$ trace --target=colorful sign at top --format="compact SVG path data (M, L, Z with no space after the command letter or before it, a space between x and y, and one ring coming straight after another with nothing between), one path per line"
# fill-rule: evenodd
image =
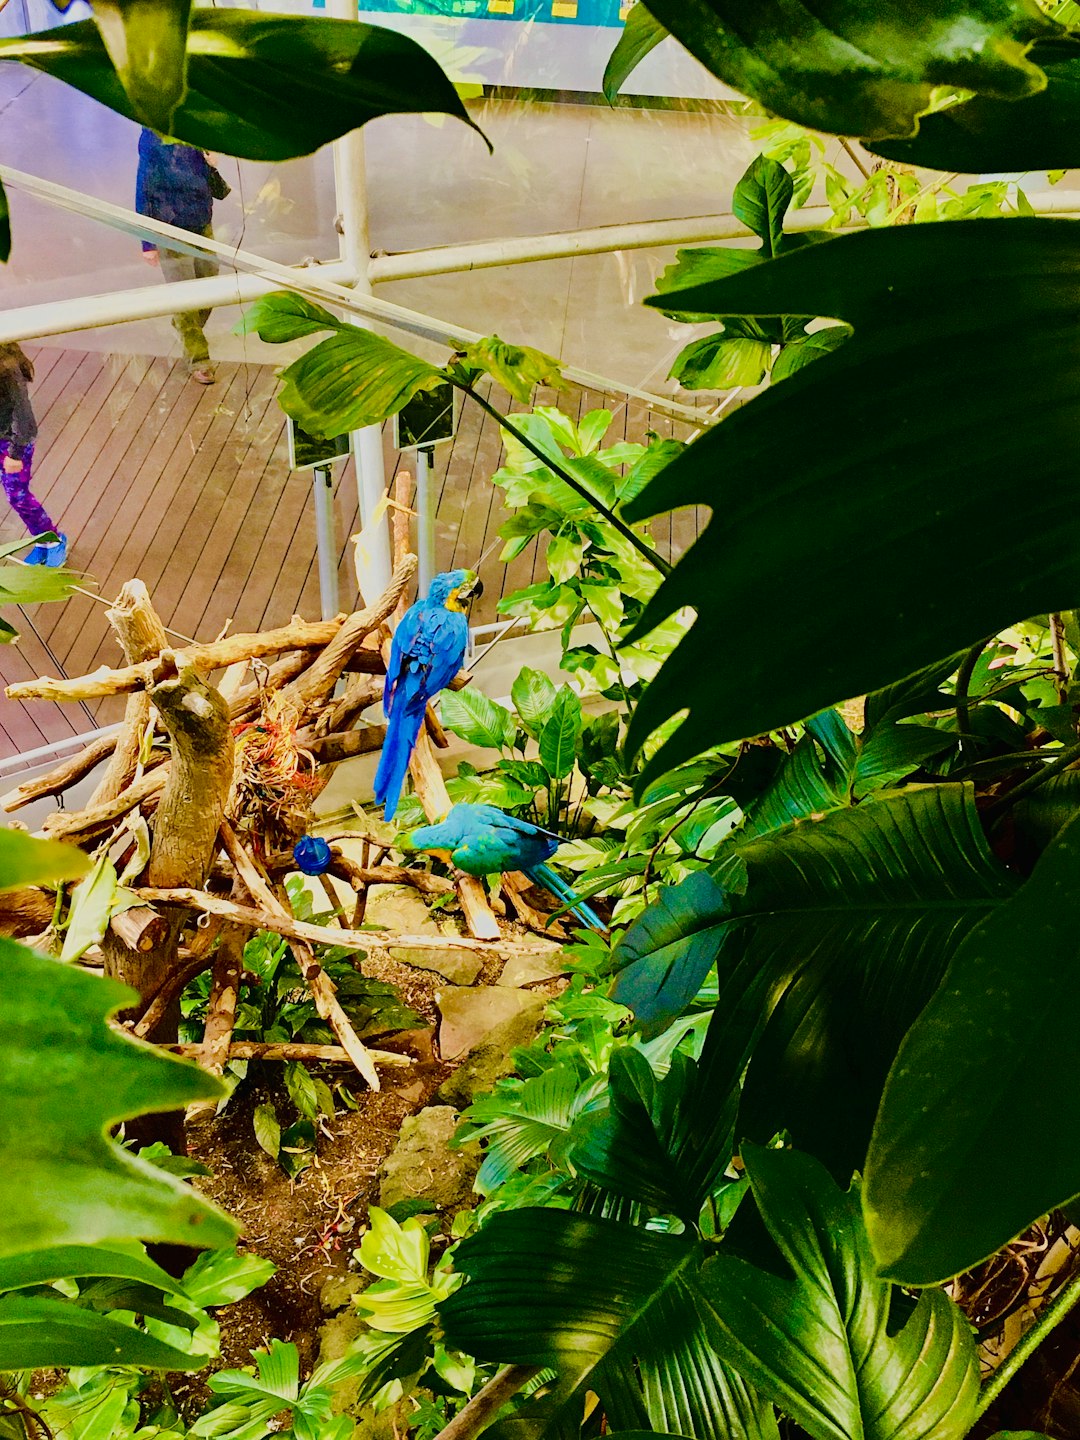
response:
M631 0L360 0L360 8L366 12L467 19L500 19L609 27L621 26L630 7Z

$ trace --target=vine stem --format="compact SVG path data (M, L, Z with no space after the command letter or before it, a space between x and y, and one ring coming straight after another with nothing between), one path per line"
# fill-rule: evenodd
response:
M1065 639L1065 616L1058 611L1049 615L1055 683L1058 694L1059 703L1066 704L1069 678Z
M955 709L958 733L962 736L971 736L969 687L977 663L992 637L988 637L974 644L965 654L958 669L955 685Z
M1055 1297L1040 1313L1035 1322L998 1368L980 1392L976 1410L976 1418L981 1417L997 1399L1004 1389L1035 1350L1064 1319L1080 1298L1080 1269L1078 1269Z
M673 567L659 555L629 526L555 460L512 424L510 420L469 385L460 385L461 389L505 430L556 474L560 479L593 507L642 555L645 560L666 577L672 573Z
M531 1379L539 1372L540 1366L514 1365L505 1367L475 1395L435 1438L435 1440L472 1440L491 1423L498 1411Z
M982 811L984 818L993 817L1002 810L1009 807L1043 784L1049 779L1080 759L1080 743L1061 750L1055 760L1044 766L1035 774L1030 776Z

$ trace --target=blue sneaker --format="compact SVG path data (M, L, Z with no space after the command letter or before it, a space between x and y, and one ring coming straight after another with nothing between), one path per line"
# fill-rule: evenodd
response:
M51 568L57 568L63 565L66 559L68 542L66 535L59 531L57 541L43 544L37 544L26 554L24 562L29 565L41 565Z

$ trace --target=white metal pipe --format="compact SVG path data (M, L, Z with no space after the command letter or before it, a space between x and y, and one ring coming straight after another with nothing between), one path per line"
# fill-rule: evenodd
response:
M191 310L211 309L220 305L246 303L281 287L281 281L231 272L212 277L148 286L132 290L77 297L69 300L47 302L0 311L0 341L31 339L114 324L158 318ZM336 261L317 267L324 279L348 283L353 273L345 262Z
M332 620L339 612L338 559L334 505L334 479L332 466L315 466L312 473L317 545L317 554L322 620Z
M418 590L421 595L426 595L435 573L435 522L436 500L432 483L432 451L420 446L416 452L416 507L418 519L417 524Z
M462 272L587 255L752 237L750 231L730 213L717 215L660 220L594 227L569 231L464 243L414 251L375 254L370 261L369 276L377 283ZM1080 191L1050 191L1028 197L1036 214L1065 216L1080 214ZM791 211L785 218L785 230L798 232L825 227L834 217L830 206L815 206ZM860 219L841 229L865 228L865 222Z
M267 279L304 296L454 350L484 338L476 333L370 295L366 295L325 278L320 271L330 267L312 266L296 269L265 259L243 249L200 236L1 164L0 177L8 185L65 209L89 215L135 236L154 239L168 247L212 256L237 271ZM562 366L562 374L574 384L618 396L628 395L641 400L658 413L704 427L710 423L711 413L574 366ZM70 316L77 302L54 302ZM4 338L34 339L33 330ZM176 290L180 285L162 286L163 291ZM69 321L68 330L80 328ZM182 304L164 313L184 308Z

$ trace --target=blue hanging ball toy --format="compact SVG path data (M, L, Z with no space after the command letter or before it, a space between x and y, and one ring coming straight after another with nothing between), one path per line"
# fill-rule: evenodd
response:
M326 840L311 836L303 836L296 843L293 850L293 858L299 870L308 876L319 876L329 869L332 859L330 847Z

